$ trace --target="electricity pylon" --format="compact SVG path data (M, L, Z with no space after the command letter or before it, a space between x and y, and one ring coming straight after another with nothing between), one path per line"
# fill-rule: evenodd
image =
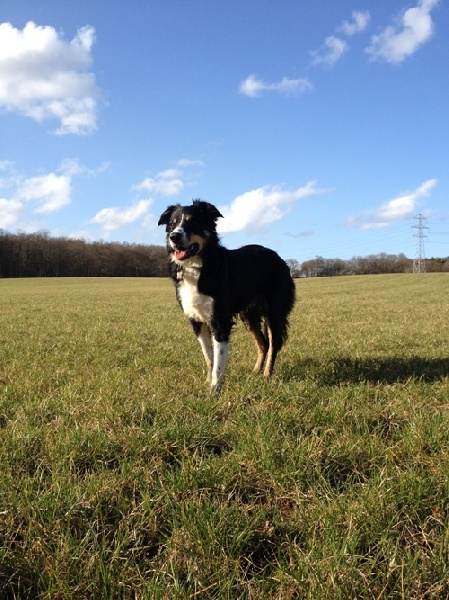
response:
M427 219L421 214L417 215L419 216L413 218L417 220L418 224L411 227L417 229L417 233L413 235L417 239L415 257L413 263L413 273L421 273L425 272L425 258L424 239L427 239L427 235L425 235L424 230L430 230L425 224Z

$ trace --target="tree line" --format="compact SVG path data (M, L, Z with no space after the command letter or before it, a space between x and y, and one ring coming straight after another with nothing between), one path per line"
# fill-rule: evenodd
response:
M167 277L167 259L166 250L163 246L100 241L90 242L80 239L72 239L61 237L51 237L46 231L30 234L21 232L14 234L0 229L0 278L33 277ZM392 254L381 253L364 257L356 256L349 260L335 259L327 259L320 256L300 263L297 259L290 259L286 261L290 267L293 277L320 277L390 273L405 273L413 271L413 260L408 258L403 254ZM425 261L426 272L449 272L449 258L431 258Z
M0 229L0 277L6 278L25 277L153 277L167 276L167 255L163 246L98 241L90 242L80 239L70 239L62 237L51 237L47 232L11 234Z
M332 259L328 259L318 256L314 259L305 261L301 263L293 259L287 260L294 277L323 277L376 274L401 273L409 273L413 272L413 260L406 257L403 253L397 254L378 253L366 256L367 257L355 256L348 260L343 260L338 258ZM430 258L425 261L425 272L449 272L449 257L444 258Z

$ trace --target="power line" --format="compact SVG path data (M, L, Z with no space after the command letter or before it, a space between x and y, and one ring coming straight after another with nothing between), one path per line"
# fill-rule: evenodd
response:
M413 235L417 239L415 257L413 263L413 273L420 273L425 272L425 260L424 239L427 239L427 235L424 234L424 230L430 230L424 223L428 220L421 213L416 217L412 217L418 221L417 225L413 225L412 228L417 229L417 233Z

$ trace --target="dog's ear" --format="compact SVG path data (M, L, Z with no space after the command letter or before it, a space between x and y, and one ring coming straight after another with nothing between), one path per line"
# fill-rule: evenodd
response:
M202 213L210 217L215 221L219 218L223 218L223 216L215 206L207 202L199 200L194 200L193 205L199 207Z
M171 205L167 207L167 208L162 214L159 219L158 224L158 226L162 225L166 225L169 221L170 217L172 213L176 208L176 206L175 205Z

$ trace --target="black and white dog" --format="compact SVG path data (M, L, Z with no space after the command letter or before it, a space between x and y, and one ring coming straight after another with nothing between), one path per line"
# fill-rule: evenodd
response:
M208 379L212 392L218 392L222 385L228 357L228 345L234 317L238 314L255 339L258 355L254 370L259 373L264 366L264 377L269 377L272 373L276 357L287 336L288 328L288 316L295 302L295 289L288 265L273 251L260 245L248 245L236 250L228 250L221 245L216 230L217 219L223 217L214 205L196 199L191 206L170 205L160 217L158 225L166 225L170 272L175 284L177 299L189 320L200 343L208 369Z

